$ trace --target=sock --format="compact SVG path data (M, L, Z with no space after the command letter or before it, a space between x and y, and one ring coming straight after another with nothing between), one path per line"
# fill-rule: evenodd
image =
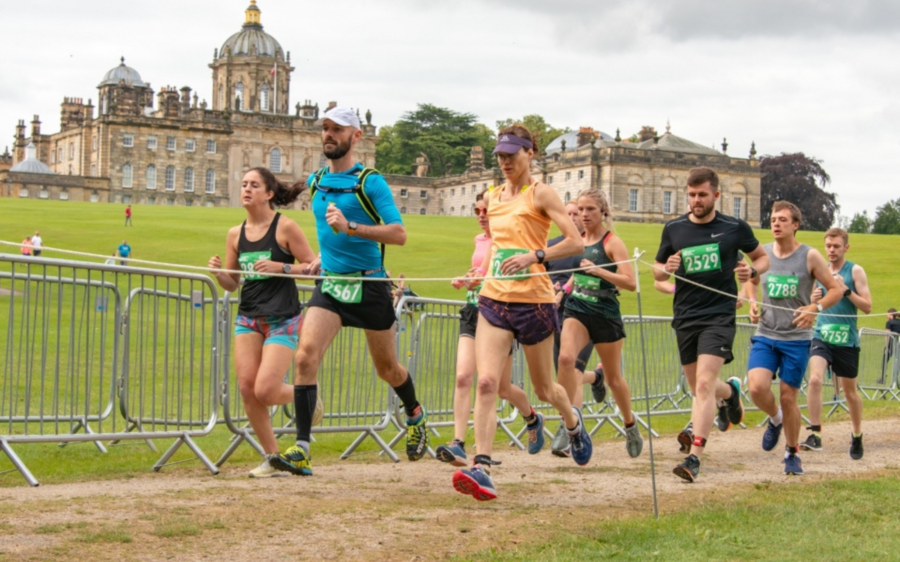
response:
M814 435L819 435L819 434L822 430L821 425L812 425L807 427L807 429L812 431Z
M465 441L463 440L457 439L455 437L451 443L458 445L462 448L465 449Z
M799 451L799 446L794 446L794 447L786 445L785 448L785 458L792 455L796 455Z
M862 432L858 433L852 433L852 437L854 438L858 438L862 437Z
M626 423L625 426L626 429L630 428L634 426L636 422L634 419L631 423Z
M570 436L577 435L581 430L581 425L580 420L575 427L576 428L566 428Z
M393 389L403 404L407 417L411 419L417 416L416 408L420 405L416 398L414 385L412 377L407 374L407 379L400 385L393 388Z
M531 425L535 423L536 421L536 413L533 407L532 407L528 416L525 416L523 413L523 418L527 425Z
M295 420L296 424L297 444L300 446L305 443L304 449L309 453L309 446L313 415L317 401L317 385L295 385L294 390Z
M310 445L309 441L307 441L297 440L295 443L297 446L303 448L305 452L309 455L309 451Z
M776 416L770 418L771 423L776 426L781 425L783 422L783 412L781 408L779 406L778 414L777 412Z
M477 454L474 459L474 465L480 465L488 469L492 464L490 456L481 454Z

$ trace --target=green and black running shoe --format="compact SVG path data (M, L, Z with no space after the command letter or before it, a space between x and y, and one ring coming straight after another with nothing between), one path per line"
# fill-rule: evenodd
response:
M424 456L428 446L428 441L426 415L424 408L421 405L417 407L416 415L419 418L414 422L407 420L407 437L406 450L409 461L415 461L419 460Z
M313 474L311 466L311 460L309 454L301 447L296 445L291 447L284 453L276 453L269 456L268 460L272 468L282 471L301 476L310 476Z

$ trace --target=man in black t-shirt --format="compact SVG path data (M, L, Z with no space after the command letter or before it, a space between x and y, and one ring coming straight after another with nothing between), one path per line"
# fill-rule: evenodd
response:
M886 336L881 379L880 377L878 384L885 384L887 364L888 365L893 354L893 350L897 337L895 334L900 334L900 315L895 308L889 308L885 329L893 334Z
M701 456L712 426L718 400L720 427L723 431L743 420L743 407L740 397L740 379L733 378L724 383L718 379L721 368L733 360L732 347L735 335L735 301L737 294L736 274L741 284L768 270L768 256L745 221L721 215L714 209L719 196L717 174L711 168L691 169L687 183L690 212L669 222L664 227L655 265L654 276L657 281L666 281L672 273L679 277L674 297L672 326L676 332L681 363L693 394L691 447L689 456L672 471L681 478L693 482L698 476ZM739 252L743 252L752 260L752 267L739 261Z

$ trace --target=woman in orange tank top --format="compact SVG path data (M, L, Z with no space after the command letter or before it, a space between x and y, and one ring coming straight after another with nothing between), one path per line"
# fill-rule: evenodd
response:
M483 501L497 498L490 474L492 445L496 431L496 404L499 382L503 373L509 348L514 338L523 346L532 382L539 399L552 404L559 411L570 434L573 459L582 466L589 462L592 450L590 437L585 429L579 410L573 408L564 388L553 381L553 333L559 330L553 287L542 264L545 260L562 258L581 253L583 248L579 234L559 197L551 188L532 177L530 171L536 147L531 132L519 124L501 130L495 152L506 181L502 186L492 190L489 197L488 214L493 243L481 266L469 271L470 286L474 288L486 276L479 300L479 316L475 340L476 365L479 376L476 395L474 428L477 451L472 469L459 469L453 476L454 489ZM543 443L543 416L535 414L528 427L530 437L534 435L536 454ZM565 239L552 247L545 248L552 222L557 225Z

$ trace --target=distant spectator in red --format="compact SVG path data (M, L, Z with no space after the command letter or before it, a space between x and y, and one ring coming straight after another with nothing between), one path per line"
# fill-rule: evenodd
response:
M130 204L126 206L125 213L125 224L126 228L130 223L132 227L133 226L132 219L132 215L131 206Z
M22 255L27 256L32 256L32 247L31 236L27 236L23 241L21 245L21 251Z

